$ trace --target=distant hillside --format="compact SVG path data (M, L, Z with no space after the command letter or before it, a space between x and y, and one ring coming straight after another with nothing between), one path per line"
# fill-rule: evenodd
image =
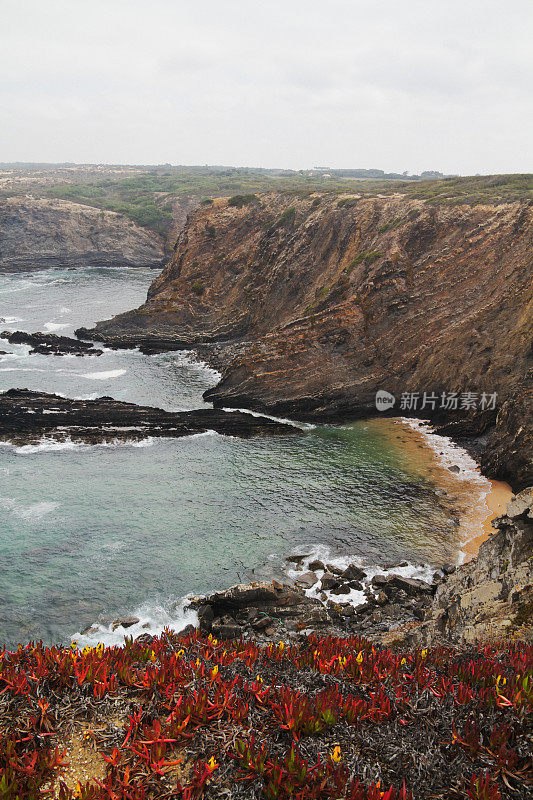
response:
M0 164L0 198L30 194L35 197L62 199L124 214L140 226L149 228L167 238L167 250L172 246L189 210L212 197L259 193L278 190L304 196L317 192L354 193L368 196L399 194L440 203L508 202L531 197L532 175L479 176L466 178L443 175L437 172L424 172L420 175L389 173L376 169L330 169L326 167L300 171L216 166L175 166L167 165L149 166L49 164Z

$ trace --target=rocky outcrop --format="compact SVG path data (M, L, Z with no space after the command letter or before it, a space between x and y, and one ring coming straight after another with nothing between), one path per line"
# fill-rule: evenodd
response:
M164 257L163 239L157 234L116 213L61 200L12 197L0 201L0 271L13 272L51 267L120 266L156 267L163 265Z
M201 629L221 638L237 638L243 636L257 638L290 637L305 629L327 629L330 633L334 624L327 610L319 600L307 597L302 590L276 581L269 582L259 582L237 585L207 597L193 598L190 607L197 611Z
M221 198L193 212L180 236L172 260L150 288L147 302L140 308L80 333L112 344L166 349L193 347L223 370L222 381L205 396L217 406L245 407L312 420L335 419L376 414L375 395L380 388L394 394L397 403L388 413L398 413L402 393L420 393L416 408L400 410L441 422L468 421L466 435L486 435L487 470L496 477L511 478L515 490L531 482L531 424L523 418L531 360L532 308L532 209L525 201L488 206L437 205L401 196L371 198L293 197L271 193L238 209ZM483 413L440 408L442 392L476 392L478 405L482 395L497 393L497 407ZM423 392L435 398L421 410Z
M492 522L497 532L481 545L477 558L459 568L439 585L423 623L404 626L391 631L381 639L385 644L460 644L506 638L512 635L533 641L533 486L519 493L507 506L506 514Z
M5 339L12 344L25 344L31 347L30 354L54 355L59 356L72 354L77 356L90 355L100 356L104 350L94 348L92 344L68 337L54 334L45 334L40 332L34 333L29 333L22 331L4 331L0 333L0 339Z
M299 428L262 417L239 412L228 412L207 408L192 411L168 412L161 409L117 401L109 397L104 397L93 400L73 400L56 395L24 390L12 389L0 394L0 440L20 445L39 442L43 437L61 441L68 440L92 443L120 441L139 441L148 437L181 437L213 430L218 433L245 438L258 435L294 435L300 433Z

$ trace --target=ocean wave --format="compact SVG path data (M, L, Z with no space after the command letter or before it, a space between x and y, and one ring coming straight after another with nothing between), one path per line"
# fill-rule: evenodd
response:
M317 427L315 424L292 420L291 419L279 417L243 408L239 408L223 407L222 410L226 412L231 412L236 411L256 417L262 417L276 422L283 423L302 430L311 430Z
M23 506L20 502L10 498L0 498L0 508L11 511L15 516L24 521L31 523L36 522L59 507L60 503L52 501L44 501L35 503L28 506Z
M119 627L113 631L112 623L95 622L85 633L77 632L71 637L80 649L86 646L93 647L101 643L107 646L123 645L126 637L131 637L135 638L142 634L160 635L166 628L179 633L188 625L197 626L199 622L197 613L189 608L190 598L185 597L175 604L171 603L165 604L154 601L147 601L132 611L131 615L139 619L139 622L127 628Z
M52 332L65 329L70 327L70 323L59 323L49 322L44 324L44 327L47 331Z
M117 369L115 370L110 370L106 371L89 373L82 374L80 376L88 379L99 380L103 380L115 378L119 377L127 373L127 369Z

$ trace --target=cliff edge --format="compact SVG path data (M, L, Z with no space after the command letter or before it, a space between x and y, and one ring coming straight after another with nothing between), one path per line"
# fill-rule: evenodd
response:
M119 214L61 200L52 200L27 197L12 197L0 201L0 271L14 272L52 267L104 266L109 267L125 266L154 267L163 265L164 257L163 239L157 234L141 227Z
M148 349L195 348L223 371L221 382L205 396L216 405L248 408L313 420L335 419L376 414L375 393L381 389L394 394L397 403L390 413L412 413L450 426L448 434L484 437L483 467L487 473L511 482L516 491L532 483L531 338L533 330L532 253L532 208L527 201L481 205L441 205L400 195L384 197L267 195L242 197L241 201L218 199L192 213L177 242L172 260L151 286L145 305L81 333L120 346L140 345ZM442 409L441 393L475 393L477 408ZM399 408L402 393L419 393L418 406L403 410ZM497 395L496 408L479 409L482 394ZM438 399L421 409L423 392Z

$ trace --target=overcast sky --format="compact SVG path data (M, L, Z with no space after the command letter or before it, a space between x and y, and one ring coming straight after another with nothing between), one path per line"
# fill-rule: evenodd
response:
M295 168L319 166L366 168L415 172L431 169L462 174L532 171L533 111L533 2L524 0L233 0L0 0L0 161L59 161L125 163L219 164Z

